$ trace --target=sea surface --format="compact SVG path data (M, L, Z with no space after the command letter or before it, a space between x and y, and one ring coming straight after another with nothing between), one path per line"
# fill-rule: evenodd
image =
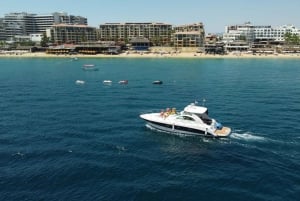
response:
M197 201L201 200L260 201L292 201L300 199L300 59L204 59L144 58L117 58L79 59L75 61L67 58L0 58L0 200L26 200L30 201L53 200L149 201ZM149 129L139 117L141 113L159 111L168 107L174 107L181 110L188 104L196 101L208 107L210 116L232 128L233 132L229 138L224 139L178 136ZM82 71L83 64L95 64L99 71ZM152 85L153 80L163 80L163 85ZM119 85L118 80L128 80L128 85ZM103 85L103 80L112 80L112 85ZM75 80L84 80L85 84L77 85Z

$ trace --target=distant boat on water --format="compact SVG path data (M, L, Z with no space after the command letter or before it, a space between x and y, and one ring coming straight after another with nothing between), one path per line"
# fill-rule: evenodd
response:
M85 64L82 66L87 67L94 67L96 65L92 64Z
M99 69L93 64L84 64L82 67L83 70L88 71L96 71Z
M112 81L110 80L105 80L104 79L103 84L107 85L111 85L112 83Z
M152 84L156 84L159 85L163 84L163 81L159 80L156 80L152 82Z
M85 81L81 80L76 80L76 82L74 82L78 85L81 85L85 84Z
M124 85L128 84L128 80L121 80L120 79L119 84L123 84Z

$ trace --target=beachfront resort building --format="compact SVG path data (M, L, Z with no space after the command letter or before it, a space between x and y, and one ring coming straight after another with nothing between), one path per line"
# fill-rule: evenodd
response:
M185 25L177 26L173 28L173 44L175 48L190 47L203 47L205 38L205 34L204 27L203 23L196 23L194 24L189 24Z
M254 41L255 31L255 26L250 23L251 22L246 22L246 23L241 25L237 25L225 26L225 31L223 35L223 42L225 42L225 44L236 41L245 41L249 43L253 41Z
M47 28L46 33L47 37L50 38L50 41L55 44L59 44L68 43L77 44L83 42L87 42L96 41L97 37L96 28L85 25L81 25L61 24L57 24L52 26L48 30Z
M177 26L172 29L172 25L163 23L106 23L100 25L99 30L99 36L100 40L105 41L109 41L122 42L129 43L132 39L141 38L148 39L150 44L153 46L172 46L172 44L176 47L180 48L183 47L203 47L205 34L203 23L199 23Z
M0 41L2 41L6 40L5 33L4 22L4 18L0 18Z
M285 25L273 28L273 27L269 25L263 26L259 26L253 25L249 22L246 23L241 25L239 25L225 26L225 31L223 35L223 42L228 43L241 40L250 43L254 42L256 40L267 40L272 41L283 42L285 39L285 34L288 33L295 34L300 36L300 30L294 26L292 25Z
M270 53L276 51L280 45L284 45L285 41L285 37L287 33L294 34L300 36L300 30L295 27L296 26L290 25L285 25L273 28L275 27L270 26L272 25L260 26L253 25L249 22L246 23L241 25L234 25L225 27L225 31L223 35L223 41L225 44L225 49L228 51L250 51L254 52L255 51L266 52Z
M209 34L205 36L204 52L206 53L207 54L225 54L224 44L221 40L220 42L220 36L218 35L213 34ZM203 51L198 51L202 53L203 53Z
M152 23L107 23L99 25L99 36L100 40L105 41L109 41L122 42L129 43L132 39L137 38L147 38L153 45L157 45L162 46L170 44L171 40L172 25L163 23L154 22Z
M285 34L288 33L295 34L299 36L300 36L300 29L299 29L292 25L284 25L282 26L276 27L274 28L270 26L255 26L255 39L262 40L272 40L276 41L281 42L285 41Z
M69 15L66 13L61 13L57 12L50 14L42 15L38 14L34 14L23 12L19 13L10 13L5 15L2 19L2 23L3 29L1 38L5 38L5 40L12 38L16 36L29 36L30 34L34 34L43 33L54 24L59 24L63 23L68 24L78 24L87 25L87 18L79 16ZM1 24L0 27L1 30Z

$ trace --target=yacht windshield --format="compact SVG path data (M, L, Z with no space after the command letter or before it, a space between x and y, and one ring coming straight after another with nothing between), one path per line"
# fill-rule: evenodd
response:
M195 121L194 118L193 118L189 116L180 116L178 117L177 118L177 119L181 119L191 121Z
M195 121L192 117L187 116L183 116L183 118L184 120Z
M208 115L202 114L196 114L205 124L210 125L211 125L212 121L213 120L209 118Z

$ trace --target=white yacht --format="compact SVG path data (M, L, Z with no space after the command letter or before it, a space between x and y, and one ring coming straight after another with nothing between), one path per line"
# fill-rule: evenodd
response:
M164 131L170 133L174 133L188 135L196 136L198 135L210 137L225 137L229 136L231 132L231 128L222 126L222 124L213 119L208 116L208 109L203 106L199 106L195 103L191 103L185 107L183 111L177 113L175 108L163 110L159 113L153 113L141 114L140 118L144 119L147 123L147 125L157 130Z

